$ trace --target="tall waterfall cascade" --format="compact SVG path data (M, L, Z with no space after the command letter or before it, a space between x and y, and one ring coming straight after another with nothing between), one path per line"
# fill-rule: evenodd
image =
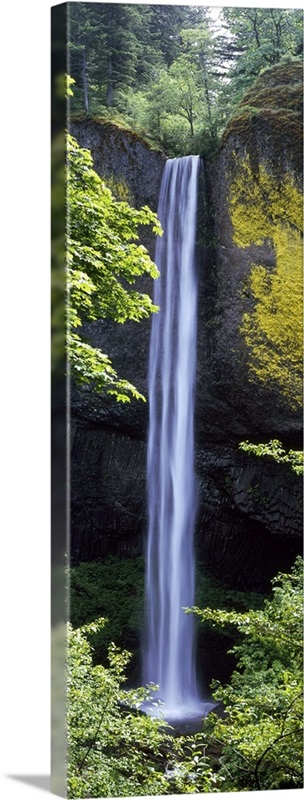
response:
M144 683L157 683L160 687L157 696L162 702L160 710L167 721L206 715L211 706L200 698L196 675L193 615L186 615L184 608L194 605L195 565L193 541L196 511L194 463L194 404L196 360L197 278L195 252L198 178L200 166L199 155L167 160L165 166L159 199L158 214L164 233L157 241L155 260L161 275L155 282L154 303L161 309L153 316L150 346L149 375L149 406L150 410L147 467L149 522L146 555L146 642L144 656ZM147 713L160 713L153 704Z

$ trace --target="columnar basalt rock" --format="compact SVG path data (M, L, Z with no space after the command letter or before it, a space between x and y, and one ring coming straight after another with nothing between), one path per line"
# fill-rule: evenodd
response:
M195 548L211 572L238 588L265 589L278 570L288 568L301 548L301 480L286 466L239 452L238 444L243 438L255 442L278 438L291 447L301 446L302 415L298 400L299 374L292 329L281 339L284 309L280 301L281 287L291 292L285 313L299 313L299 274L299 216L294 217L302 187L299 109L302 90L300 65L277 66L263 75L245 98L225 132L216 164L207 166L207 184L214 211L214 240L200 263L200 297L198 315L197 383L195 422L198 512ZM72 455L72 558L79 560L102 558L112 552L126 556L142 553L147 526L145 472L148 413L147 404L133 402L128 408L84 389L72 392L72 413L74 432ZM104 177L123 184L136 205L148 204L155 211L165 157L129 133L113 125L86 120L72 122L71 131L80 144L91 150L96 171ZM99 321L86 329L91 340L109 354L120 375L130 380L147 396L148 351L151 321L121 326ZM263 373L263 348L267 336L272 337L274 374L269 382ZM262 286L270 302L260 309L269 328L260 332L258 315ZM154 241L143 241L154 258ZM260 359L260 375L251 367L254 360ZM252 327L260 336L252 338ZM280 330L274 326L276 314Z

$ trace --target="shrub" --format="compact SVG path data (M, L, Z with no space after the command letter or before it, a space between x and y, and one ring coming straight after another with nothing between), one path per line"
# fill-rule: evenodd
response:
M303 688L302 655L303 650L302 639L302 560L299 556L290 575L280 574L273 582L273 597L264 601L263 609L240 613L212 609L194 610L201 620L208 620L213 626L234 627L242 634L242 641L233 647L237 660L237 668L233 674L229 685L213 684L213 697L224 705L225 715L222 720L211 713L206 723L205 732L210 746L215 747L220 765L218 775L223 778L222 791L267 790L302 787L303 754L302 749L302 696Z

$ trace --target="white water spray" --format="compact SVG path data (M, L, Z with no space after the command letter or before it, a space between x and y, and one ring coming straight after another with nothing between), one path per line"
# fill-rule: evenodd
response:
M159 698L164 702L163 713L167 720L190 718L195 715L205 715L211 707L209 703L203 705L198 692L195 663L193 618L182 609L194 604L194 578L195 566L193 544L195 517L194 438L193 428L196 355L197 281L195 259L195 244L199 156L191 156L166 161L159 201L158 214L165 234L157 240L155 261L160 271L160 278L155 281L154 303L161 309L153 318L150 347L149 382L150 423L149 428L147 475L148 480L149 523L146 559L146 585L147 635L144 659L144 683L154 682L160 685Z

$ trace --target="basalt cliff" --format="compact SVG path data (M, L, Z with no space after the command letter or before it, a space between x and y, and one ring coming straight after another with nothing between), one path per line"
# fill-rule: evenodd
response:
M270 579L280 570L289 568L302 547L301 479L291 471L290 466L239 451L239 441L266 442L277 437L287 447L301 448L301 384L292 325L301 298L302 146L302 67L295 62L266 71L247 94L226 129L217 158L206 164L200 187L198 230L199 295L195 426L197 493L196 551L208 570L234 588L268 590ZM71 561L100 559L111 553L126 557L142 553L147 529L146 483L146 455L148 403L134 402L128 406L73 386L71 398ZM80 145L91 150L96 171L110 183L123 185L136 208L146 204L156 211L165 156L132 133L107 122L85 119L71 121L70 130ZM90 341L109 354L118 373L132 382L147 397L148 352L151 321L119 325L102 320L85 328ZM153 257L155 241L144 233L142 240ZM290 319L290 330L286 330L286 319Z

